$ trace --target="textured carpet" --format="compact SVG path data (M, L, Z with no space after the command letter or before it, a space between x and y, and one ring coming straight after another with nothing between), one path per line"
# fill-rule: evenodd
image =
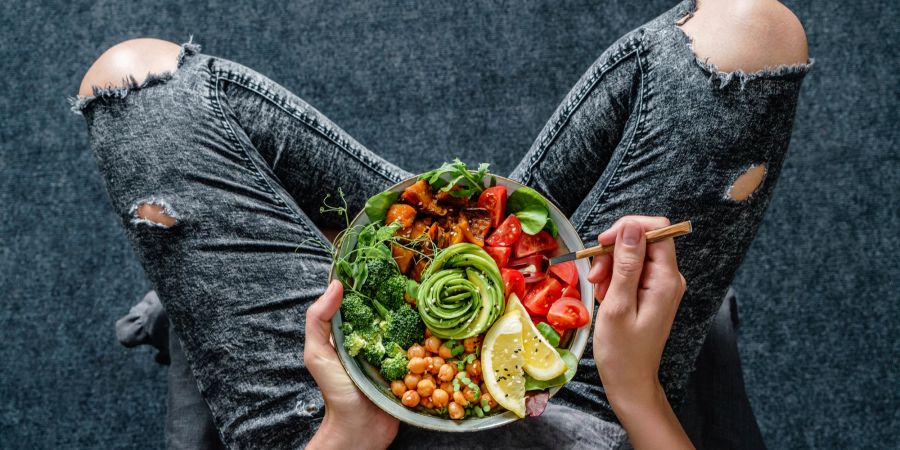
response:
M580 73L617 37L672 6L672 2L552 1L405 2L401 1L295 2L239 1L152 2L28 0L0 4L0 93L0 204L4 205L0 228L0 340L0 448L162 448L164 373L149 350L125 350L116 344L112 325L149 287L111 210L87 145L83 121L69 112L64 98L77 92L82 74L103 49L128 38L152 35L180 42L193 34L208 52L245 63L295 91L368 146L413 172L432 167L451 153L469 161L491 161L499 173L511 170ZM898 3L891 0L839 1L787 2L803 20L817 65L804 85L791 151L767 219L736 281L743 323L739 340L751 400L768 444L774 448L897 448L900 425L900 298L893 287L900 278L900 166L898 159Z

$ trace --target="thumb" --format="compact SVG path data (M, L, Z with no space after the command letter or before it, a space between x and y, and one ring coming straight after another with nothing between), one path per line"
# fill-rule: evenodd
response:
M637 222L631 220L624 222L616 238L613 260L612 274L606 298L627 304L619 304L617 309L634 310L636 304L637 292L644 263L646 249L646 245L643 227Z
M324 294L308 308L306 316L306 324L305 328L306 338L306 348L322 348L325 346L330 346L331 324L331 320L340 307L343 294L343 287L339 281L333 280L329 285Z

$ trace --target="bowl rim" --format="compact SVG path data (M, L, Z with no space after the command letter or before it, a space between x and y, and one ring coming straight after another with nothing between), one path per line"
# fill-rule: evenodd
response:
M332 340L340 362L348 376L365 397L382 410L401 421L416 427L437 431L450 432L469 432L489 430L523 419L508 411L482 418L450 419L422 413L402 405L381 383L370 376L371 368L361 366L358 360L348 354L338 340L338 335L343 341L343 334L340 328L343 320L338 313L332 319ZM588 309L589 317L588 326L577 329L567 349L580 361L586 347L592 325L595 302L593 295L593 285L586 281L587 271L579 268L578 273L582 301ZM565 243L568 251L572 252L584 249L584 244L574 225L558 206L541 194L551 209L551 214L565 219L564 224L557 224L558 228L567 227L574 238L574 247ZM528 186L516 180L488 172L484 178L495 178L519 188ZM402 185L417 180L421 174L417 174L400 181L379 192L396 191ZM361 209L350 222L350 227L354 226L365 213L365 209ZM329 283L335 279L335 265L333 260L329 273ZM565 385L548 389L550 399ZM576 264L589 270L588 260L576 260ZM364 378L369 383L364 383L356 378ZM339 253L342 248L336 248Z

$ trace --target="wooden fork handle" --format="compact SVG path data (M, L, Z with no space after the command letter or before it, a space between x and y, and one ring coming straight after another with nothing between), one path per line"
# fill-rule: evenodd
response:
M679 223L646 232L645 235L648 244L665 239L686 235L692 232L692 226L690 221L684 221ZM614 251L615 244L606 246L600 245L577 251L575 259L580 259L588 257L592 257L610 253Z

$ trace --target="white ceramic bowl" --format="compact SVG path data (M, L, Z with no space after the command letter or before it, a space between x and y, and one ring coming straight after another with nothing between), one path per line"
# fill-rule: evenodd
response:
M343 334L340 328L342 322L339 314L331 321L334 340L341 362L352 380L365 396L382 409L398 419L415 426L439 431L458 432L478 431L498 427L520 419L511 412L498 408L502 412L486 414L483 418L471 417L456 421L402 406L398 398L391 393L389 383L380 376L378 369L360 359L351 357L343 347ZM548 201L550 208L550 218L556 223L558 230L557 240L560 244L557 255L583 249L584 245L572 224L555 205ZM589 268L589 262L585 259L576 261L582 300L591 315L594 309L593 287L586 278ZM590 325L578 329L568 343L568 349L580 360L590 335ZM496 177L498 185L506 186L510 194L524 185L504 177L488 174L486 180ZM418 180L414 176L391 187L390 191L402 191ZM361 211L354 219L350 226L369 224L369 218ZM342 243L341 254L356 245L355 239L349 238ZM551 398L561 388L557 387L549 390ZM330 279L335 276L333 268Z

